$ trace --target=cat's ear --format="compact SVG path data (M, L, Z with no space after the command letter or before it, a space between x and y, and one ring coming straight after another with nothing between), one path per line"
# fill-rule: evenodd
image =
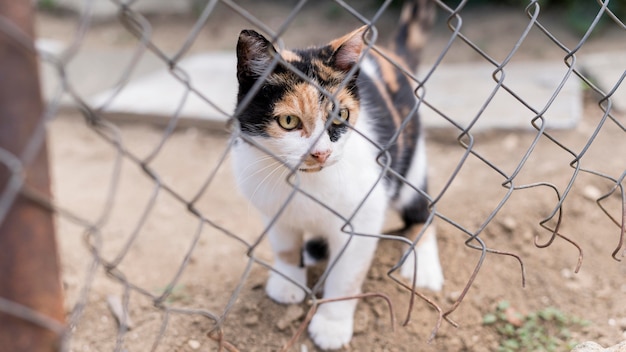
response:
M357 62L365 45L363 37L368 27L363 25L362 27L340 38L334 40L330 42L330 45L334 50L332 61L336 68L343 71L349 71Z
M243 30L240 34L237 45L237 75L240 80L246 77L256 78L262 75L271 66L276 50L272 44L264 36L253 30Z

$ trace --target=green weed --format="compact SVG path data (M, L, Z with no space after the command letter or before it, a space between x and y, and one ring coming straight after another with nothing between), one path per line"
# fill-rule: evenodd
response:
M184 285L176 285L171 289L170 293L165 300L165 302L170 303L190 303L192 300L191 296L186 292L188 291ZM166 287L164 288L160 288L156 290L157 294L160 295L170 288Z
M39 8L45 11L53 11L57 9L58 7L56 0L39 0L37 3Z
M515 310L508 301L502 301L496 307L495 312L484 315L482 324L494 327L500 337L498 352L531 351L538 351L550 352L571 350L576 344L572 337L571 329L578 328L589 325L589 322L576 317L566 315L556 308L550 307L524 315Z

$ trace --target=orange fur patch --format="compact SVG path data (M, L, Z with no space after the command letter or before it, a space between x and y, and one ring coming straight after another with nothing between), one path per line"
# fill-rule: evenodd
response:
M335 81L340 81L345 78L345 74L330 67L322 63L322 61L317 59L313 59L311 64L315 65L319 69L318 73L321 80L326 82Z
M397 93L400 88L399 84L397 74L401 71L388 60L380 54L376 52L372 52L374 58L379 65L383 79L393 93ZM407 67L405 60L397 55L395 53L381 50L390 60L392 60L401 67L410 72L410 71Z
M280 53L281 56L284 60L289 62L302 61L302 58L296 53L292 51L288 50L282 50Z
M316 120L320 113L319 98L318 89L307 83L299 83L292 87L290 91L284 95L282 99L275 104L273 112L274 116L279 116L290 115L297 116L300 120L303 126L302 132L303 136L309 137L314 129Z

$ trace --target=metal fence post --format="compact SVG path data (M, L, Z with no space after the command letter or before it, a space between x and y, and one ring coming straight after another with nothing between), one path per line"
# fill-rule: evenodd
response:
M54 351L59 349L62 334L42 322L58 322L60 327L64 319L63 301L52 213L20 193L12 203L0 227L0 299L3 303L0 307L0 351ZM15 37L0 31L0 149L20 158L27 144L32 140L33 132L41 121L43 108L39 83L36 51L25 48ZM4 23L9 23L32 40L34 36L33 22L34 10L32 1L0 0L0 16ZM46 145L44 141L30 164L24 165L23 176L27 187L50 197L50 185ZM0 162L0 196L6 194L9 180L15 171Z

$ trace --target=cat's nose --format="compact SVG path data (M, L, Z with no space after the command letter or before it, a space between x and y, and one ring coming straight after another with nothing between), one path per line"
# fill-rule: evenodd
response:
M325 163L331 154L331 150L329 149L325 150L315 151L311 153L311 157L315 160L321 164Z

